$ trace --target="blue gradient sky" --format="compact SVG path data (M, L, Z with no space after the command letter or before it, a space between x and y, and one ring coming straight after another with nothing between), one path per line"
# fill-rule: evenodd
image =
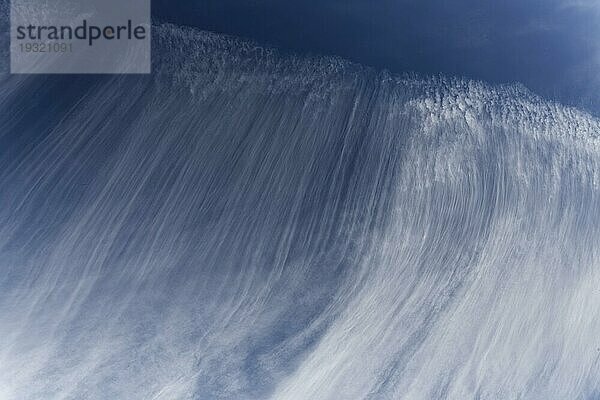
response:
M431 0L257 0L250 1L230 0L156 0L153 5L154 15L160 18L205 29L254 39L288 50L321 54L334 54L364 64L396 72L413 71L428 74L440 73L463 76L494 83L520 82L538 94L587 109L595 114L600 114L600 0L520 0L496 1L464 0L453 1Z

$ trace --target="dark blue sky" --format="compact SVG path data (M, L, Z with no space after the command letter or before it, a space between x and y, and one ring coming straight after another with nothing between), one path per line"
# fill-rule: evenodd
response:
M291 51L338 55L363 64L396 72L413 71L426 74L439 73L462 76L492 82L520 82L541 95L585 108L600 115L600 0L459 0L453 1L431 0L165 0L154 0L153 7L154 16L170 21L198 27L202 29L245 37Z

